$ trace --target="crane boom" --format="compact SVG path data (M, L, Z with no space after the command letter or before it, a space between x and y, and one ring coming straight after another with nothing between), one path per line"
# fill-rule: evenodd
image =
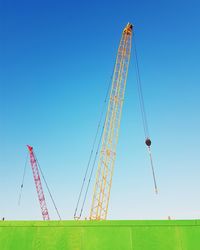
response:
M30 157L30 161L32 169L34 180L38 196L38 198L40 205L41 210L43 218L43 220L50 220L50 219L46 203L44 195L41 181L38 166L37 161L32 147L28 145L27 146L29 151Z
M105 220L107 216L110 193L115 160L116 158L116 148L118 140L118 136L123 105L125 89L129 63L130 57L132 37L132 31L133 27L129 22L123 31L121 39L118 50L114 71L112 81L112 85L111 89L110 96L106 117L102 139L101 146L100 154L98 162L98 168L96 176L96 182L94 188L92 203L90 214L90 220Z

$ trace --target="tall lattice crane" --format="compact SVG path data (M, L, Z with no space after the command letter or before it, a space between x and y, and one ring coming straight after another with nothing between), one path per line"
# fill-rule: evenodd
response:
M90 220L105 220L107 216L112 180L113 173L116 156L116 148L118 140L118 136L123 105L125 89L130 57L131 50L132 36L132 32L133 26L129 22L123 31L121 40L119 46L115 66L112 80L112 84L107 112L106 117L102 139L100 154L98 162L98 167L91 208L90 215Z
M29 151L30 157L30 161L32 169L34 180L38 196L38 198L40 205L41 210L43 218L43 220L50 220L50 219L46 203L44 194L40 177L37 161L32 147L28 145L27 146Z

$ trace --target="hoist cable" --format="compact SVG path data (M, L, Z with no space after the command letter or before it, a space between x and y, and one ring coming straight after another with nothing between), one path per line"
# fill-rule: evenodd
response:
M90 153L89 158L86 169L85 173L81 187L80 193L79 194L78 199L75 210L74 215L74 219L79 219L80 217L78 216L77 218L77 212L81 198L82 194L85 184L88 172L92 158L94 151L94 150L96 143L100 128L102 121L105 108L105 107L108 97L109 94L112 81L113 74L114 72L114 68L113 70L107 89L106 96L105 96L103 105L100 116L97 128L94 139L92 145L92 149ZM81 213L82 215L82 212Z
M79 218L81 218L83 210L87 196L91 180L94 170L94 169L96 162L99 151L99 150L101 143L104 129L105 125L105 123L104 121L104 125L103 125L101 134L99 140L97 148L95 155L95 156L92 167L89 178L87 186L84 197L82 205L80 212Z
M27 167L28 157L28 151L27 154L24 167L22 180L20 188L20 189L19 197L18 202L19 207L21 202L22 191L24 184L25 176Z
M141 112L143 125L144 132L145 138L145 144L147 145L150 161L150 162L152 173L154 184L155 193L157 194L158 192L156 180L154 167L152 155L150 145L151 147L151 142L149 134L148 124L147 119L145 107L144 103L144 99L142 89L141 79L140 75L138 59L137 52L136 41L134 33L133 36L134 47L135 65L135 69L136 73L137 85L139 99Z
M158 192L156 180L155 173L153 165L153 161L152 157L151 150L150 146L148 146L148 150L150 158L151 165L153 177L154 185L155 189L155 193L158 194Z
M94 148L96 144L96 142L98 135L101 123L103 115L103 109L100 116L100 118L97 129L93 143L91 152L90 153L89 159L87 165L86 171L84 177L81 188L78 198L78 199L75 210L74 217L75 219L76 217L76 216L79 205L83 190L86 180L88 172L92 157L94 150Z
M58 216L61 221L61 217L56 205L52 195L50 191L50 189L44 176L43 172L37 159L35 155L35 157L39 168L41 174L44 181L49 194L55 209Z
M133 34L134 49L135 63L135 67L137 83L138 92L140 105L141 112L142 116L143 126L144 130L145 138L148 138L149 136L149 132L146 113L144 102L144 99L143 94L141 80L139 67L137 51L135 35Z

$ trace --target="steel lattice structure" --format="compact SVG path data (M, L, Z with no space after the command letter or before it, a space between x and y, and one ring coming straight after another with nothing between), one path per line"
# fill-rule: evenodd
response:
M118 140L118 136L124 98L125 89L131 50L132 36L132 31L133 27L129 22L123 31L122 36L118 50L112 81L112 85L111 89L109 102L106 117L102 139L101 149L99 158L98 163L98 167L91 208L90 215L90 220L105 220L107 216L110 193L115 160L116 158L116 148Z
M32 169L34 180L38 196L38 198L40 205L41 210L43 218L43 220L50 220L50 219L46 203L42 187L42 185L39 172L37 161L33 151L33 147L27 145L29 151L30 157L30 161Z

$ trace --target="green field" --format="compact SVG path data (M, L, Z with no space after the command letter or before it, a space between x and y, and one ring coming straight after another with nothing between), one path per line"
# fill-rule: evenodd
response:
M166 221L161 221L80 221L0 221L0 250L27 250L31 249L36 250L51 250L55 249L60 250L64 249L77 250L145 250L200 250L200 220L183 220L179 221L171 220Z

